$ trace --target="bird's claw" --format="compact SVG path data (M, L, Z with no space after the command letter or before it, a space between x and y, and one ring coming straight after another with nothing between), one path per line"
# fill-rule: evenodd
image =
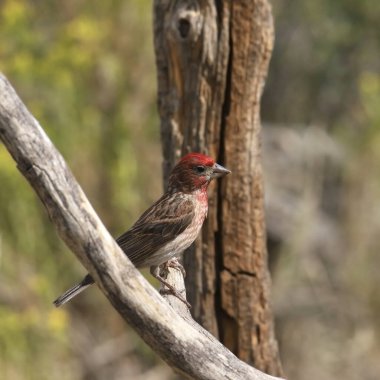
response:
M168 260L165 264L164 262L164 268L166 268L166 269L170 267L170 268L179 269L181 272L184 278L186 277L186 272L183 266L179 262L176 258Z
M164 269L166 267L173 267L181 270L181 267L183 271L184 270L181 264L179 264L177 260L173 259L165 263L160 266L151 266L150 271L153 277L154 277L160 282L162 286L166 287L168 289L162 288L160 290L160 294L170 294L174 296L186 304L186 305L189 309L191 308L191 304L177 291L175 287L165 280L160 274L160 269ZM183 292L186 292L185 288Z
M174 296L184 303L190 309L191 309L191 305L178 291L174 288L169 288L167 289L160 289L159 291L161 295L167 295L169 294Z

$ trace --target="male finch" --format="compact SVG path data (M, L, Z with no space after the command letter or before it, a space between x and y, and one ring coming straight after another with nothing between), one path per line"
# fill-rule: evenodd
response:
M177 292L174 287L167 283L160 275L160 265L179 255L194 242L200 230L207 215L208 205L207 188L212 179L227 175L231 172L215 162L211 157L198 153L190 153L183 157L171 172L167 190L161 198L145 211L133 226L116 240L121 248L136 267L150 267L150 273L163 284L168 287L173 294L183 301L187 303ZM80 283L67 291L54 301L55 306L59 307L94 283L93 278L88 274Z

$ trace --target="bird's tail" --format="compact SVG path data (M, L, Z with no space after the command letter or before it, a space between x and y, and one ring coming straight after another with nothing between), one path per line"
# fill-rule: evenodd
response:
M93 284L94 282L93 278L88 274L85 277L80 283L74 286L68 290L60 296L53 302L56 307L59 307L64 304L83 291L89 286Z

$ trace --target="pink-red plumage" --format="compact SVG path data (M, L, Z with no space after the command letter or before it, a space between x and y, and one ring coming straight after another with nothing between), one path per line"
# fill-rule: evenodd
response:
M168 189L162 197L143 213L133 226L116 240L121 248L136 267L151 267L151 273L164 283L157 273L158 266L179 255L194 242L199 232L207 215L208 206L207 187L212 179L226 175L229 171L216 163L212 158L199 153L190 153L182 158L172 171L169 178ZM54 302L56 306L62 305L94 282L88 274L82 282L69 290L61 296Z

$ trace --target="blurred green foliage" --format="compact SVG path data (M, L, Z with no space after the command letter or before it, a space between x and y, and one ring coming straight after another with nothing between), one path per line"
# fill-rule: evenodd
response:
M65 158L108 228L116 235L126 229L146 205L156 198L161 188L159 135L155 103L156 90L152 35L152 15L150 1L76 1L54 2L18 0L5 0L0 5L0 69L12 83L25 103ZM75 281L79 280L84 271L55 233L40 202L16 168L14 162L4 147L0 146L0 378L9 379L82 378L83 372L76 370L74 345L76 341L72 334L79 333L73 326L66 308L53 309L51 301ZM104 319L92 298L87 313L95 329L98 323L105 324ZM124 326L115 314L111 316L106 324L117 321L116 325ZM116 333L106 327L103 338L111 337Z
M276 26L276 42L263 101L263 111L264 119L272 122L313 124L317 123L326 125L330 130L342 126L346 129L368 126L369 122L366 118L362 108L368 99L363 99L362 82L367 74L379 76L379 52L380 30L377 25L380 12L380 3L369 0L362 1L340 0L332 2L327 0L312 2L272 0Z
M342 248L328 255L324 251L311 255L310 242L298 251L283 252L277 271L274 276L275 304L285 300L288 308L284 315L278 315L284 364L290 379L333 379L337 377L375 379L379 378L380 330L380 278L378 269L380 265L379 244L380 217L378 204L380 196L380 65L380 1L357 1L351 0L291 1L272 0L276 24L276 42L264 95L262 113L264 121L299 128L312 125L326 130L344 150L343 170L332 183L337 200L326 199L328 205L336 204L323 211L337 223L338 238ZM311 206L323 208L321 197L326 196L313 189L317 195ZM277 278L287 273L292 285L277 282ZM316 220L305 220L301 228L312 229ZM294 236L303 235L299 229ZM313 179L318 183L316 174ZM289 292L283 290L288 286Z

